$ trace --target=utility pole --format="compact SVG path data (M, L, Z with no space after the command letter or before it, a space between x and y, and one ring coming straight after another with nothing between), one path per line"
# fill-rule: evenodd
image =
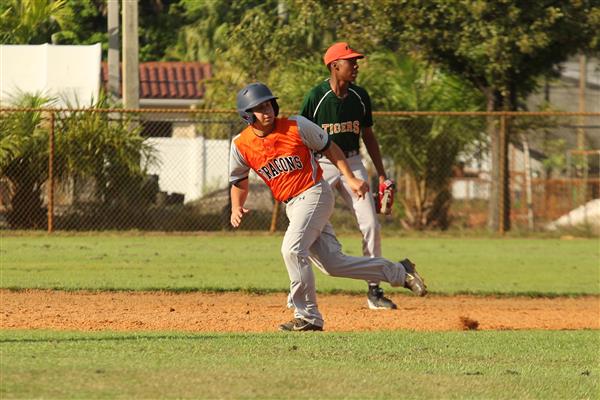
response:
M579 58L579 77L578 112L586 112L586 99L587 67L586 56L582 53ZM585 146L585 133L584 129L585 121L585 116L579 116L577 134L577 150L584 150Z
M576 174L577 178L583 178L583 182L577 185L577 199L578 205L586 203L587 176L588 172L587 157L584 151L585 149L585 131L584 129L585 123L585 116L581 115L578 117L577 140ZM579 112L585 112L586 110L587 60L585 54L581 54L579 58L579 79L578 108Z
M135 109L139 108L139 65L138 52L139 48L138 23L138 0L124 0L123 3L123 63L123 106L127 109Z
M120 82L120 56L119 17L119 0L108 0L108 24L107 28L108 36L108 94L110 97L119 98Z
M287 23L288 22L289 14L287 5L285 1L284 0L280 0L278 1L277 12L279 25L283 25Z

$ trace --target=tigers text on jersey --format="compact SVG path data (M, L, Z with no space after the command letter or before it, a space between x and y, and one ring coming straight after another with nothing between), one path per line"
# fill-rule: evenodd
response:
M250 125L232 140L230 156L230 182L236 182L247 178L250 169L254 170L267 184L278 201L286 201L298 195L311 187L322 178L322 170L314 158L313 151L324 151L329 145L329 137L322 129L302 116L297 116L288 118L276 118L274 130L265 137L260 137L254 134Z
M345 152L359 151L359 138L362 128L373 126L370 97L366 91L359 86L350 83L347 96L341 99L333 92L327 79L316 86L305 96L301 110L301 115L307 118L315 123L331 136L333 141Z

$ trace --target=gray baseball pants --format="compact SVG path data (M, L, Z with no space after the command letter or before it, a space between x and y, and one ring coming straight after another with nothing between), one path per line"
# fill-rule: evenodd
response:
M329 185L324 179L317 184L289 201L286 207L286 213L290 222L284 237L281 250L291 283L289 299L293 305L295 317L304 319L318 326L323 326L323 319L318 309L316 297L315 279L311 264L311 260L327 275L379 282L380 281L388 282L393 286L404 286L406 272L402 264L390 261L381 257L355 257L344 254L332 228L329 219L334 207L334 195Z

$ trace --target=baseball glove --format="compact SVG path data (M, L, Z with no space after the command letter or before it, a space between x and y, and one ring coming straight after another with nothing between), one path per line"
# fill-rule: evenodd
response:
M394 193L395 185L394 180L388 179L379 185L379 190L376 203L377 213L388 215L391 215L394 198Z

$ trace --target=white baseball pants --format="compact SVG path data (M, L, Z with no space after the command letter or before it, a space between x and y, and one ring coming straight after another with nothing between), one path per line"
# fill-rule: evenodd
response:
M370 192L367 199L359 199L353 193L350 187L337 167L326 157L322 157L318 160L323 170L323 178L328 182L332 189L337 190L348 207L353 211L362 235L362 247L364 256L377 257L381 257L382 253L381 248L381 230L375 207L374 201ZM363 164L361 155L357 155L345 159L353 173L356 177L369 182L367 171Z

